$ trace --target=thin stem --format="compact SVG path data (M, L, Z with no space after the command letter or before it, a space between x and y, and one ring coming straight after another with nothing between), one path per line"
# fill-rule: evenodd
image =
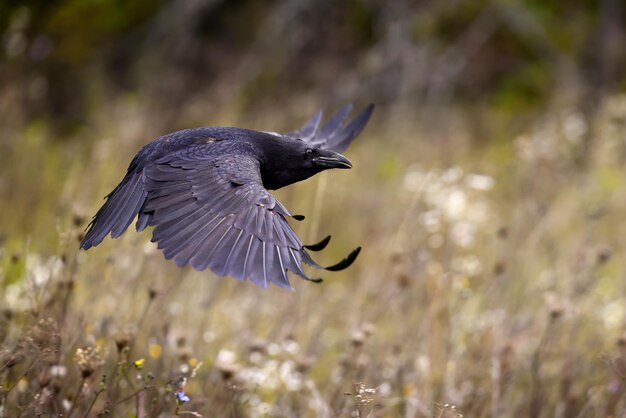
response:
M79 398L82 392L85 381L85 377L82 377L77 391L73 399L73 402L71 407L69 411L68 412L67 417L70 418L78 403Z
M136 396L140 393L145 391L150 388L150 385L148 383L147 385L129 395L128 396L117 401L112 405L114 407Z
M39 357L39 353L36 353L35 357L27 368L25 372L16 380L14 384L9 387L4 394L4 396L7 396L17 385L27 374L31 371Z
M89 414L96 402L100 394L105 390L104 388L100 388L98 391L97 390L93 399L88 408L83 416L83 418L87 418Z

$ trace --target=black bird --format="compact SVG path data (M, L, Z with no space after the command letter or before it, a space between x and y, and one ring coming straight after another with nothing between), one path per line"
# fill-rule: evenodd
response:
M319 251L327 246L330 236L315 245L305 246L287 222L288 217L301 221L303 216L293 215L268 192L308 178L326 169L352 167L351 162L341 154L368 123L374 106L370 105L348 124L344 123L352 108L350 103L337 112L324 126L320 127L322 113L318 112L299 130L285 134L257 131L233 127L211 127L187 129L165 135L144 146L133 159L122 182L107 196L104 204L93 218L80 245L85 250L98 245L110 233L113 238L118 238L138 215L136 229L141 232L148 226L154 226L152 241L157 243L167 259L173 258L179 267L190 263L199 272L208 268L220 276L228 275L241 280L249 279L265 289L270 282L291 290L287 275L288 270L307 280L312 280L302 271L301 263L332 271L341 270L351 265L358 255L360 246L338 264L328 267L320 267L306 251Z

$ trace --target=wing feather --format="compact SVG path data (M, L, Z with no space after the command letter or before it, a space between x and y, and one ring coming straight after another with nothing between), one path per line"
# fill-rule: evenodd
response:
M142 183L142 173L133 171L131 166L131 168L125 177L117 187L106 197L106 201L94 217L88 227L84 237L81 242L80 247L86 250L97 245L110 233L114 238L120 236L127 228L136 216L139 210L145 202L147 194Z
M321 112L317 112L301 129L285 134L288 137L302 140L316 146L338 152L344 151L350 144L361 132L368 122L374 109L374 105L370 104L349 123L344 127L346 121L348 116L352 110L352 104L347 104L338 111L320 128L319 124L322 116Z
M159 159L154 166L146 169L147 202L143 206L142 213L149 217L149 224L155 226L152 238L168 259L172 258L180 266L187 264L200 271L209 268L219 276L229 275L241 280L248 279L264 289L271 283L281 287L291 289L287 274L288 270L305 279L310 280L301 267L303 262L313 265L302 243L287 221L289 213L262 185L258 159L240 154L193 160L193 155L184 155L179 151L177 155ZM316 119L306 128L314 134L320 122ZM194 155L201 155L196 150Z

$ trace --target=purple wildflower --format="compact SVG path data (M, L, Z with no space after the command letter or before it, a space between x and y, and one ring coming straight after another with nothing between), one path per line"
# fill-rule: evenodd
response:
M179 390L175 392L175 395L177 404L182 404L190 401L191 400L189 396L186 395L184 391L180 390Z

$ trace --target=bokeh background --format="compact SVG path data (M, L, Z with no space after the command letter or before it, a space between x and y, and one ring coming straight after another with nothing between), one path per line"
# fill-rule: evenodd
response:
M620 0L566 2L558 0L343 0L339 1L173 0L0 1L0 417L22 416L401 417L622 417L626 410L626 166L626 5ZM359 244L365 248L355 265L316 285L293 278L295 293L174 267L150 242L150 233L129 232L88 252L78 251L80 235L106 195L120 180L132 156L145 143L167 132L193 126L225 125L275 131L296 130L316 109L331 113L348 102L377 105L368 127L347 153L356 166L352 170L329 172L275 193L290 210L308 217L294 227L306 243L333 234L329 249L317 256L323 264L333 262Z

